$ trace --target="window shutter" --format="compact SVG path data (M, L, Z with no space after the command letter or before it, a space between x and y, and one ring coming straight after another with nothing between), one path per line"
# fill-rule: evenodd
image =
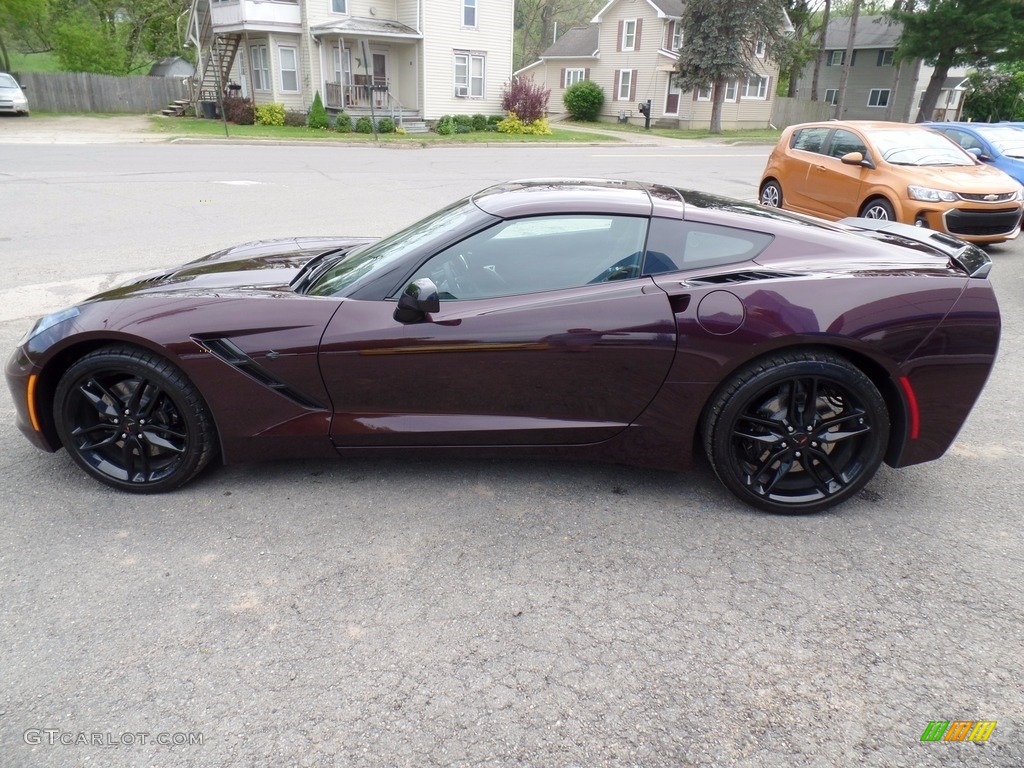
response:
M635 35L634 50L640 51L641 47L641 32L643 19L636 19L636 28Z
M621 82L622 74L622 70L614 70L614 88L613 101L617 101L620 100Z
M666 24L666 34L664 43L663 47L667 50L671 50L671 42L674 34L674 30L675 22L671 21Z
M560 83L560 87L564 89L566 86L566 68L562 68L561 70Z
M631 74L630 85L630 91L629 100L634 101L636 97L636 90L637 70L633 69L635 70L630 70Z
M618 21L617 36L616 51L622 52L622 44L624 21L622 20Z
M854 50L852 53L851 58L851 62L850 64L851 68L855 66L856 65L857 51L858 50Z
M771 98L771 94L772 80L771 76L767 76L765 80L766 83L765 88L765 99L767 100Z

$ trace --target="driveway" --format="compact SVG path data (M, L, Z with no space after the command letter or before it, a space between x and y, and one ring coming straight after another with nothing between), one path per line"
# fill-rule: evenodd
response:
M158 142L166 142L169 137L165 134L150 132L149 115L96 116L92 115L34 115L28 118L5 116L0 120L0 144L72 144Z

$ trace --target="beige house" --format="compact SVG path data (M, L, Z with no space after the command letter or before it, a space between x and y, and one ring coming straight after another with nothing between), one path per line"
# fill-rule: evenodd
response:
M683 0L610 0L594 18L589 26L573 28L542 53L538 61L516 72L518 77L529 77L550 90L549 111L554 120L567 116L562 98L566 87L579 80L587 79L599 84L606 95L601 119L644 122L637 105L650 99L652 123L660 127L709 128L712 107L710 87L683 92L674 81L673 74L679 51L684 43L680 23L683 7ZM751 64L754 75L729 84L721 114L723 129L764 128L770 124L778 72L778 65L767 58L762 44Z
M188 35L198 54L195 96L197 101L215 101L219 91L252 98L256 104L275 102L295 110L307 110L318 90L327 108L359 115L374 112L393 116L398 123L413 124L451 114L500 114L502 90L512 75L513 0L493 0L486 4L473 0L193 0Z
M842 119L888 119L905 122L915 119L934 68L919 59L904 62L897 78L897 68L894 61L895 50L902 30L901 25L883 16L868 16L859 18L855 33ZM818 99L834 106L838 101L839 89L849 36L850 22L849 17L830 20L825 39L825 53L819 70ZM942 121L959 119L966 93L966 68L950 69L934 111L927 119ZM797 84L797 99L810 100L814 66L813 60L803 70Z

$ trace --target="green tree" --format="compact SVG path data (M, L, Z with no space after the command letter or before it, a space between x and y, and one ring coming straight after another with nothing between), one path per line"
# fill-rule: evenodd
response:
M684 7L681 22L685 41L676 64L676 79L683 90L712 86L712 110L710 131L714 133L721 133L721 111L727 84L731 80L748 76L752 71L751 64L758 41L765 41L767 55L774 56L784 41L786 23L781 4L776 0L688 0Z
M1024 62L1013 62L994 69L986 69L973 72L969 77L970 89L964 103L963 114L965 119L986 122L994 122L1003 120L1014 121L1024 121Z
M0 0L0 70L10 71L9 47L25 53L50 51L50 10L48 0Z
M1017 58L1024 45L1024 4L1019 0L910 0L891 12L892 17L904 26L896 50L897 62L920 58L934 67L916 119L919 123L930 118L950 68L969 65L984 66Z
M554 42L556 36L567 31L572 27L587 24L604 5L603 0L516 0L514 16L514 69L518 69L537 60L540 54Z

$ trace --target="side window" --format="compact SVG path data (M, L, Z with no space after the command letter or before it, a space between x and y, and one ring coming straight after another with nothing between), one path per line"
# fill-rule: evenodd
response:
M743 262L756 258L771 242L773 237L767 234L729 227L655 217L652 221L643 273L649 275Z
M817 127L802 129L794 132L790 145L792 149L807 151L817 153L821 153L824 141L830 129L826 127Z
M608 215L557 215L529 217L503 221L444 250L427 260L410 279L430 278L435 284L442 300L481 299L555 290L639 277L648 220L644 218Z
M847 130L841 129L836 129L832 137L829 148L828 154L833 157L840 158L849 153L854 152L861 152L866 158L868 153L866 146L862 140L855 134Z

